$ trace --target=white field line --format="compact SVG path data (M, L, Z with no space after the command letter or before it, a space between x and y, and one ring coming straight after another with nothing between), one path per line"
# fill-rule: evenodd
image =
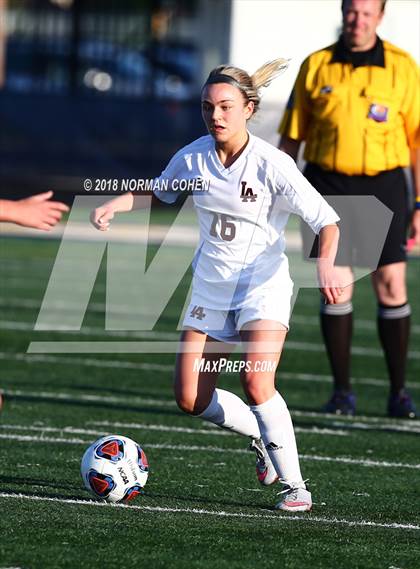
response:
M158 424L109 422L105 421L102 422L90 421L89 425L117 428L132 429L147 431L154 431L172 433L192 434L223 436L229 436L231 432L220 429L202 429L182 427L169 426ZM100 436L104 436L104 431L86 429L69 426L60 428L32 425L0 424L0 430L27 431L32 431L44 433L75 434ZM349 436L350 433L345 431L325 428L313 427L295 427L295 432L323 435Z
M94 501L90 500L55 498L42 496L6 493L1 492L0 499L14 499L36 501L42 501L73 505L80 505L124 509L128 511L138 511L156 513L186 514L245 519L275 520L276 523L289 521L296 522L306 522L345 525L355 527L378 527L390 529L415 530L420 530L420 526L413 524L389 523L377 522L366 520L350 520L339 518L330 518L315 516L309 513L303 516L294 514L292 515L287 515L283 513L275 515L270 513L264 514L249 514L241 512L232 512L208 510L192 508L173 508L118 504L112 504L105 502Z
M115 305L113 304L107 307L107 305L103 303L89 303L87 310L88 313L95 313L104 314L108 311L109 314L114 314L131 315L133 312L133 308L128 305ZM41 300L37 301L25 298L26 299L9 299L2 297L4 298L0 298L0 306L7 307L39 310L41 307ZM79 303L71 302L67 300L62 300L48 303L49 310L55 310L61 313L66 312L72 312L76 310L80 307ZM142 308L142 313L153 314L155 313L148 310L148 306L144 305ZM63 293L64 298L67 293ZM72 286L71 290L75 290ZM72 293L68 290L68 294Z
M420 433L420 422L407 425L396 425L392 424L370 425L359 421L355 421L346 425L337 421L332 421L331 425L346 430L341 430L331 429L327 427L323 428L317 427L306 427L294 426L295 432L309 433L312 434L348 436L350 430L375 430L394 431L410 433ZM110 422L108 421L90 421L86 424L97 426L112 427L131 429L147 429L151 427L155 430L163 430L161 425L150 425L138 423ZM221 434L225 435L230 433L223 430L212 430L209 424L209 428L199 432L211 433L218 436ZM165 427L169 431L176 430L179 428ZM199 431L195 429L190 429L191 432L198 433ZM291 415L296 415L292 410ZM186 431L178 431L181 432L188 432Z
M416 420L398 419L359 415L355 416L335 415L320 412L310 411L291 410L292 415L298 417L320 419L328 419L332 421L332 425L339 421L343 428L345 424L353 424L357 422L371 423L377 426L381 426L385 428L394 428L401 427L401 430L406 430L411 431L411 429L416 430L420 428L420 421Z
M180 337L180 331L176 333L166 332L142 331L130 331L108 330L97 327L84 327L81 329L69 329L65 326L57 326L52 330L34 330L34 325L26 322L10 321L0 321L0 330L29 331L34 333L54 331L64 334L87 336L115 337L145 339L153 339L167 341L178 341Z
M131 361L106 360L87 358L60 357L54 356L19 353L14 354L10 352L0 352L0 360L11 360L22 361L28 363L63 364L68 365L79 365L103 368L128 369L143 371L150 371L169 372L172 374L174 370L174 365L165 364L145 363L129 362Z
M0 492L0 499L12 499L59 503L62 504L92 506L110 508L117 508L129 511L138 511L156 513L163 513L184 514L201 515L227 518L248 519L273 520L277 523L284 522L292 522L321 523L335 525L344 525L354 527L377 527L390 529L413 530L420 530L420 526L413 524L389 523L378 522L367 520L351 520L340 518L329 518L312 515L314 514L298 515L288 515L283 513L275 515L271 513L263 514L250 514L242 512L231 512L199 509L193 508L173 508L118 504L88 500L56 498L42 496L7 493Z
M212 430L211 428L199 430L197 429L190 429L175 427L165 427L161 425L152 425L137 423L110 422L106 421L90 421L87 423L91 425L132 429L146 430L150 428L153 430L165 430L169 432L187 432L193 434L197 433L212 434L217 436L224 435L230 435L231 433L222 429ZM348 436L350 434L345 431L334 429L314 427L303 427L295 426L294 428L295 432L324 435Z
M307 326L314 326L318 328L320 327L320 321L318 316L309 316L294 314L292 311L291 320L291 328L295 324ZM376 318L376 314L372 313L372 320L358 319L354 319L354 329L357 330L377 331ZM412 324L410 330L413 335L417 335L420 334L420 325Z
M146 339L135 341L128 339L117 341L109 341L110 336L98 341L90 338L86 340L48 340L44 338L40 340L32 340L28 347L28 353L49 354L115 354L174 354L180 351L179 337L177 341L170 341L167 337L157 338L160 333L156 331L154 340ZM285 346L285 351L293 350L323 354L325 350L324 345L320 344L297 342L288 340ZM246 346L253 351L257 349L261 354L270 353L277 350L278 344L274 342L259 344L256 349L257 342L242 343L242 347ZM379 350L370 348L352 347L352 356L367 356L383 358L383 353ZM182 347L186 353L196 353L199 348L197 343L183 342ZM408 358L414 360L420 360L420 351L408 351ZM215 353L218 349L217 345L209 345L209 351ZM237 345L234 351L238 352L241 346Z
M335 457L316 455L300 454L299 458L304 461L311 461L358 465L365 467L410 469L420 470L420 464L416 464L382 461L376 461L368 459L356 459L348 457ZM177 445L171 444L147 443L144 447L146 451L150 449L164 450L180 452L183 451L192 452L244 454L249 454L249 450L243 449L225 448L210 446L188 445L181 444ZM90 445L92 441L74 438L54 437L40 437L32 435L19 435L11 433L0 433L0 439L22 442L49 443L61 443L77 445Z
M171 407L175 407L176 405L175 401L171 400L157 399L137 397L132 396L124 398L112 396L101 396L90 394L81 394L73 395L69 393L57 392L14 390L5 389L3 392L5 396L30 397L36 399L41 399L61 401L76 401L106 403L118 404L122 406L122 410L124 405L141 405L148 406Z
M390 424L370 425L356 420L349 425L344 425L338 422L332 422L333 427L335 425L345 429L352 430L379 430L395 432L412 433L416 433L420 434L420 422L409 424L405 426L403 425L394 425Z
M180 433L189 434L220 435L225 436L231 433L222 430L198 429L151 424L137 424L111 423L106 421L102 422L90 421L89 425L120 427L143 430ZM105 436L109 432L102 430L95 430L66 426L61 428L32 425L0 424L0 430L34 431L44 433L77 434L99 436Z
M52 437L39 437L27 435L19 435L11 433L0 433L0 439L7 440L11 440L19 442L34 442L38 443L67 444L80 444L89 445L92 441L82 439L74 438Z
M62 392L44 391L36 391L6 389L2 390L5 396L18 397L29 397L33 399L38 399L54 401L60 401L79 402L77 401L110 404L119 404L123 410L126 405L133 405L159 407L170 407L175 408L176 404L174 400L154 398L144 398L140 396L120 397L89 394L74 394ZM376 429L391 430L406 432L418 432L420 429L420 421L411 421L394 419L386 421L382 418L378 417L357 416L357 417L338 416L319 412L291 410L292 417L298 417L330 420L332 425L341 425L344 429L348 425L367 423L372 423ZM365 428L369 428L368 424Z
M143 371L156 371L167 372L172 375L175 366L169 364L141 363L128 361L88 358L67 357L5 352L0 352L0 360L11 360L22 361L28 363L78 365L103 368L128 369ZM279 380L285 380L328 383L331 384L331 376L324 374L295 373L283 372L280 370L277 374ZM352 378L352 382L361 385L367 385L381 387L388 387L390 381L376 378ZM420 383L408 383L409 389L420 389Z
M34 325L28 322L2 321L0 324L0 329L4 330L40 332L57 331L67 334L90 336L95 335L106 337L114 337L116 336L126 338L153 339L165 341L178 341L180 336L179 333L144 331L140 332L132 331L120 331L106 330L96 327L85 327L79 330L69 330L65 327L56 326L53 330L34 330ZM326 347L322 344L304 342L290 341L288 340L285 345L285 350L299 350L324 353ZM382 350L374 348L367 348L359 346L352 346L352 355L356 355L372 357L379 357L383 358L383 354ZM407 356L412 359L420 359L420 351L410 351Z
M0 306L9 307L14 307L32 309L40 309L41 305L41 300L36 300L28 298L13 299L4 297L0 297ZM297 324L307 326L320 327L319 318L315 316L308 316L292 314L291 325ZM79 306L64 300L48 304L51 309L72 311ZM376 330L376 322L373 320L355 320L354 325L355 329L372 330ZM87 312L104 314L107 308L105 303L90 303ZM132 307L128 305L113 305L112 314L132 314ZM420 334L420 325L411 325L411 334Z
M44 275L40 278L25 274L24 277L11 278L6 275L2 281L2 286L3 290L24 291L29 291L30 293L34 293L38 292L43 295L45 292L49 279L48 275ZM94 288L95 292L106 292L106 285L95 283ZM79 291L83 290L83 286L77 283L71 283L71 291Z

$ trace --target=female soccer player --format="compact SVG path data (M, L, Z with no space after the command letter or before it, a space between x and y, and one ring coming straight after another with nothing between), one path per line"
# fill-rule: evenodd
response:
M279 59L261 66L252 76L240 69L229 65L220 66L211 72L202 90L202 115L209 133L177 152L158 180L169 182L169 191L156 191L155 196L167 203L174 203L180 193L173 189L183 179L209 182L208 191L195 191L193 197L200 228L200 241L193 263L194 273L191 303L186 313L180 351L177 356L175 379L175 394L178 405L185 412L252 439L251 447L257 454L257 477L264 486L279 481L283 484L282 499L274 508L289 511L309 511L313 503L301 474L292 421L286 403L275 387L275 372L288 330L292 287L285 250L284 229L290 212L300 215L320 237L318 268L320 286L326 302L336 303L342 291L335 281L334 261L338 240L337 215L302 175L290 157L247 131L247 121L257 112L260 102L259 88L267 86L286 66L285 60ZM244 353L241 380L249 405L232 393L216 388L221 363L233 344L242 342ZM91 221L99 230L107 230L114 213L128 211L141 205L133 194L125 194L92 211Z

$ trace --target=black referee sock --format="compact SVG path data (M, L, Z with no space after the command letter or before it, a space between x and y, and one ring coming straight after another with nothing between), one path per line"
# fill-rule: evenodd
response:
M324 304L321 300L321 306L320 317L323 336L334 379L334 389L346 392L351 392L350 377L350 352L353 324L353 307L351 301L340 304Z
M382 304L378 304L378 314L377 321L379 337L383 348L391 384L391 393L395 395L404 388L410 325L410 320L411 308L407 302L399 306L387 306Z

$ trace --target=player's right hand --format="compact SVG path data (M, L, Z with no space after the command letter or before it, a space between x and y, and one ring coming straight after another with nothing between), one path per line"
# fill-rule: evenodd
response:
M104 206L101 206L91 211L90 220L95 228L101 231L105 231L109 230L110 222L114 216L114 211L108 207Z
M340 275L336 270L336 269L329 259L318 259L317 266L318 282L320 291L324 298L326 304L335 304L339 303L341 295L343 294L343 287L340 279Z
M50 199L53 195L53 191L48 191L33 196L15 201L11 221L19 225L46 231L50 231L60 220L63 214L69 211L69 207L62 202L54 201Z

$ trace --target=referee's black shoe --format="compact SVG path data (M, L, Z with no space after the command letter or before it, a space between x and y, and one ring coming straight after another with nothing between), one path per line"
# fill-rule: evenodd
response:
M335 390L332 395L329 401L323 406L322 411L326 413L339 415L354 416L356 411L356 399L355 395L351 392L338 390Z
M414 419L418 417L417 411L415 406L408 392L403 389L398 392L399 393L393 395L391 394L388 401L388 417Z

